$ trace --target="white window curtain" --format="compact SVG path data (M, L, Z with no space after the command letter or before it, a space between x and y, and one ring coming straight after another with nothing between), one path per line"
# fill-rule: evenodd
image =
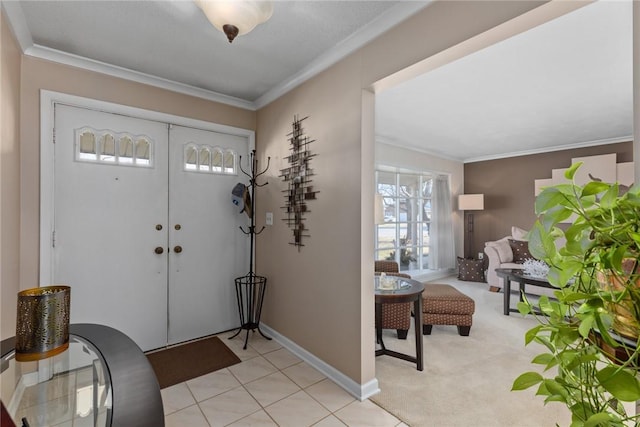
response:
M439 175L434 178L432 193L433 208L430 233L431 244L430 245L429 268L434 270L443 269L454 268L456 261L452 218L451 195L448 176L444 175Z

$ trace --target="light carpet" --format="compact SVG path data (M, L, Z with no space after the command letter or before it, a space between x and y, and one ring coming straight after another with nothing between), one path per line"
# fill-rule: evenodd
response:
M535 319L522 317L519 313L513 313L509 316L503 316L503 294L490 292L486 283L465 282L452 278L438 279L432 283L448 283L475 300L475 312L469 337L458 336L456 326L434 326L431 335L424 336L424 372L417 371L414 364L387 356L376 357L376 374L381 392L370 399L412 427L433 426L443 427L468 426L488 427L495 426L516 427L569 426L571 417L569 412L563 404L555 403L544 404L544 397L535 395L535 389L515 392L510 391L514 379L523 372L541 369L530 363L534 356L544 351L543 347L534 343L524 347L524 333L537 324ZM383 338L387 348L410 354L415 354L414 332L412 328L406 340L398 340L394 331L384 331ZM515 294L511 302L515 306Z

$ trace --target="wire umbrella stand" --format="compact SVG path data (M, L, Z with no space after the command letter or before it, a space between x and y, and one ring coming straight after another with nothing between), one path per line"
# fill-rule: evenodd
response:
M258 231L256 231L255 222L256 206L255 208L255 188L267 185L267 183L261 184L257 184L256 179L267 171L269 167L270 159L268 157L266 169L258 173L258 162L255 156L255 149L250 153L250 166L251 170L248 172L243 169L241 164L242 156L239 157L240 169L250 180L250 193L252 206L250 214L250 225L247 231L241 226L240 228L242 232L250 237L250 250L249 273L244 276L235 278L235 286L237 303L240 320L240 326L234 335L228 338L233 339L246 329L246 334L243 349L246 350L249 336L249 331L255 332L256 328L265 339L269 340L273 339L263 333L260 328L260 320L267 280L266 277L256 275L254 271L254 253L255 237L264 230L264 226Z

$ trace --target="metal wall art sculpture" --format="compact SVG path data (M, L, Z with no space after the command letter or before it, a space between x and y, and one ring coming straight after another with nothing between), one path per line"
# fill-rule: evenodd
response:
M307 205L307 201L316 199L316 193L311 186L313 171L310 167L311 158L317 156L309 151L309 145L314 141L304 134L302 123L307 117L300 119L296 115L292 124L293 131L287 135L290 145L291 154L286 157L290 166L281 170L280 176L288 185L285 198L285 206L281 207L287 212L284 220L293 231L293 240L290 244L297 246L299 250L303 246L302 237L310 237L308 230L305 226L305 214L309 212Z

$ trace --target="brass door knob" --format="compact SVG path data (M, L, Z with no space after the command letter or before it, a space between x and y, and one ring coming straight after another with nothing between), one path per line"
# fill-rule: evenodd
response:
M157 254L162 254L164 251L162 247L156 247L154 251Z
M177 253L181 253L182 251L182 247L178 245L179 246L175 246L174 248L174 252Z

